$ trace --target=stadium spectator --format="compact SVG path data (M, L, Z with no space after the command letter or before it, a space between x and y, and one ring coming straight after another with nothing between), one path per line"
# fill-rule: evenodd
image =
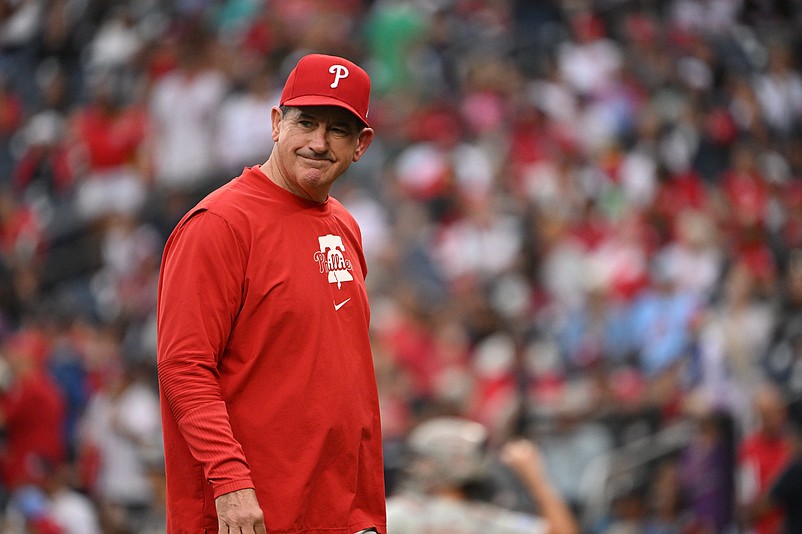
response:
M67 452L65 436L65 403L60 390L47 370L47 360L50 348L48 341L41 329L31 326L8 337L2 344L3 365L2 392L0 396L0 415L2 422L4 445L0 459L0 478L6 490L13 491L21 486L38 482L41 478L46 465L58 465L66 459Z
M778 532L784 520L783 510L777 506L761 507L759 503L764 502L773 485L790 461L793 453L793 442L789 433L786 402L778 388L770 383L757 390L753 396L755 414L758 426L752 431L745 435L739 446L737 464L739 513L744 529L752 529L758 534L770 534Z
M547 532L555 534L568 534L578 532L578 526L568 506L549 483L537 449L532 442L520 439L507 442L498 453L500 459L520 477L540 511L539 517L476 501L470 497L469 485L480 482L489 461L486 449L489 436L483 425L466 419L451 417L437 417L423 422L412 430L407 441L409 452L407 488L388 500L388 529L397 534L411 534L427 531L448 531L461 534L482 533L524 533Z

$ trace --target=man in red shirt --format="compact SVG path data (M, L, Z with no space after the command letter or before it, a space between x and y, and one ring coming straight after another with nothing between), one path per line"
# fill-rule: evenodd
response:
M22 486L40 480L42 465L58 465L66 459L66 445L64 431L66 411L65 401L57 385L51 377L46 368L49 347L43 333L34 326L17 333L5 340L0 350L9 366L11 380L0 392L0 417L5 435L5 442L0 455L0 480L8 490L15 490Z
M741 491L742 517L746 524L747 531L759 534L779 534L783 520L782 510L778 507L763 504L776 480L792 459L793 442L789 433L786 402L779 390L774 385L764 385L754 394L754 403L759 421L759 427L744 438L739 448L738 467L742 486Z
M164 425L168 533L308 533L349 534L372 531L385 534L385 502L378 398L368 333L369 310L365 285L366 266L357 221L328 193L333 183L370 145L374 132L367 124L370 84L367 72L344 58L314 54L303 57L289 76L278 107L271 109L274 148L265 164L245 169L242 174L205 198L179 222L165 247L160 278L158 308L158 369Z

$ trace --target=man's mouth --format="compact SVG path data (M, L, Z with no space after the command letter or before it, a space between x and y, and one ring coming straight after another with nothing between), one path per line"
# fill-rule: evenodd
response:
M303 155L299 155L301 159L305 160L309 164L316 167L320 167L331 163L331 160L329 158L325 158Z

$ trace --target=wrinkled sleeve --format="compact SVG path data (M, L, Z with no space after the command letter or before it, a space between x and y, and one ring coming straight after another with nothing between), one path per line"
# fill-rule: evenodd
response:
M158 370L159 386L182 435L194 457L202 464L206 478L213 488L215 497L228 492L253 486L248 465L241 446L234 437L222 393L218 365L242 299L246 255L241 240L229 224L216 214L200 210L182 222L167 242L162 260L158 304Z

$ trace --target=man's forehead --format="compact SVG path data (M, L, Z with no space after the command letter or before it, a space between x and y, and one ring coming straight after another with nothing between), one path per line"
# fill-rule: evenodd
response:
M324 119L335 122L358 124L359 120L353 113L343 108L336 106L297 106L299 117L306 117L320 120Z

